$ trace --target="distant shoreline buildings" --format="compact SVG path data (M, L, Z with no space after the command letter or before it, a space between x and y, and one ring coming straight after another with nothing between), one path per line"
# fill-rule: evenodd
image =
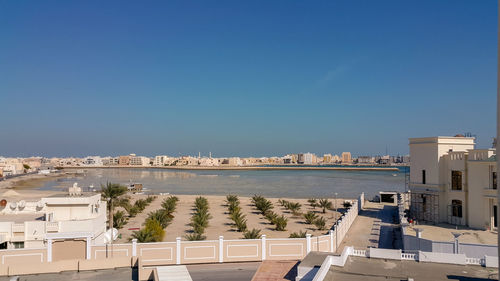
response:
M288 154L281 157L248 157L244 158L240 157L212 157L211 152L208 157L196 156L182 156L176 157L165 155L159 155L152 158L135 154L101 157L103 156L89 156L81 158L72 157L64 158L48 158L42 157L14 158L0 157L0 178L13 176L30 173L48 173L57 167L100 167L104 166L139 167L156 167L175 166L198 167L237 167L269 165L359 165L375 166L408 165L410 160L409 155L401 156L392 156L388 155L378 156L373 156L361 155L353 158L350 152L344 152L340 155L324 154L323 156L319 156L313 153L308 152L304 153Z

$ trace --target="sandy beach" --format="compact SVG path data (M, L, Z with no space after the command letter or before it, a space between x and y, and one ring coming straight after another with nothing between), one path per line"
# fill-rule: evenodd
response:
M339 218L340 214L328 209L324 215L320 207L313 208L309 206L307 199L267 198L273 203L274 207L273 211L288 218L288 223L286 231L276 231L272 225L257 211L251 202L251 197L239 197L241 203L242 213L246 215L248 229L256 228L261 230L261 234L265 234L269 238L286 238L293 232L306 231L314 236L319 235L326 234L334 223L335 218ZM211 196L205 196L209 202L209 211L213 218L211 219L204 235L210 240L216 239L220 236L224 236L225 239L242 239L243 233L235 231L231 226L232 221L229 218L227 207L225 204L225 196ZM182 237L185 241L185 236L190 233L190 228L189 224L193 211L193 205L196 195L176 195L179 199L173 221L165 230L166 234L163 241L175 241L176 237ZM294 216L277 202L280 199L284 199L293 202L298 202L302 205L301 210L302 214L312 210L318 215L324 217L327 221L327 230L320 231L313 225L305 224L305 220L302 216L298 217ZM159 195L144 211L133 218L131 218L125 227L118 232L123 236L116 242L128 242L133 231L128 228L138 228L142 227L144 222L147 217L149 212L157 210L161 208L161 202L170 195ZM337 207L342 208L343 199L337 199ZM134 195L132 201L145 197L145 195ZM330 197L329 201L334 201Z

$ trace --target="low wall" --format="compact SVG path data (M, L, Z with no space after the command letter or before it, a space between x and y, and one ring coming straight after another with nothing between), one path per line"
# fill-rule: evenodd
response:
M0 276L56 272L72 270L91 270L133 266L138 259L143 270L141 274L145 276L151 276L153 266L165 265L205 263L240 262L271 260L301 260L311 251L335 252L347 233L358 214L359 206L359 201L354 201L353 205L338 221L332 230L326 235L314 237L308 234L306 238L278 238L268 239L265 234L259 239L246 239L224 240L222 236L217 240L197 241L182 241L178 237L175 242L139 243L135 241L131 243L107 245L91 245L89 249L89 255L83 254L89 259L79 260L65 260L50 262L53 253L46 248L36 249L20 249L0 250Z
M401 226L401 232L403 244L403 250L408 251L418 251L451 254L456 253L454 241L436 241L428 239L419 238L413 235L408 235L408 226L407 219L405 215L405 201L404 199L405 195L399 193L398 200L399 219ZM469 258L483 258L486 256L498 256L498 249L497 245L462 243L458 242L458 254L464 254Z
M443 253L429 252L425 252L419 251L418 256L418 260L421 262L428 262L441 263L456 264L465 265L466 263L466 258L465 254L455 254Z
M388 249L374 248L370 248L369 251L369 257L372 258L390 259L397 260L401 260L401 256L402 252L401 250Z

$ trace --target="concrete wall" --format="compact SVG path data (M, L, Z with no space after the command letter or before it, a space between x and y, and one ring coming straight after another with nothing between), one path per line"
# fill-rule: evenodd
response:
M419 251L418 258L420 262L428 262L443 263L456 264L465 265L466 263L466 258L465 254L453 254L443 253L425 252Z

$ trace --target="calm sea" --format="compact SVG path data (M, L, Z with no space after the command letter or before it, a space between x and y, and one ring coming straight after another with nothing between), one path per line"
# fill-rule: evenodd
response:
M156 193L163 192L168 192L172 194L195 194L218 195L235 194L247 196L258 194L271 197L286 197L299 198L322 197L332 197L334 193L338 193L338 197L350 198L358 196L361 192L365 192L367 198L371 198L380 191L405 191L405 172L407 168L403 167L398 171L345 171L291 170L287 171L279 170L272 170L232 171L228 170L212 171L179 171L160 169L129 169L125 168L113 169L87 169L85 174L74 177L61 178L46 182L38 189L47 190L56 190L69 187L76 181L82 187L87 187L91 185L98 187L108 181L125 184L132 182L142 183L147 190Z

